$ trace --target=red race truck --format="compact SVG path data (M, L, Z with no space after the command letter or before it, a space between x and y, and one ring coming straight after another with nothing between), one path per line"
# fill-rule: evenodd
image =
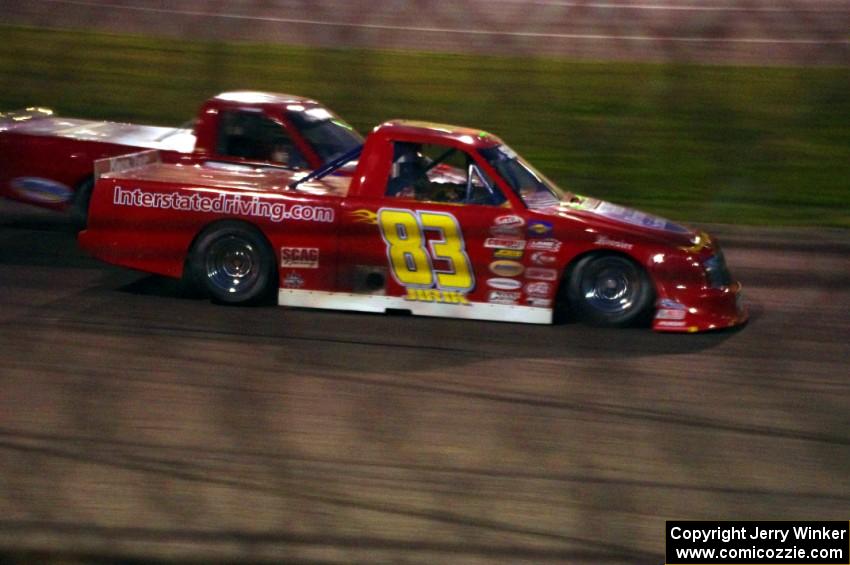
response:
M201 105L193 129L170 128L57 117L49 109L35 108L0 115L0 196L56 210L70 209L80 224L85 222L92 185L94 161L146 149L158 149L163 161L178 163L215 162L223 164L274 166L295 169L314 169L362 143L362 137L347 124L318 102L293 95L246 91L222 93Z
M93 192L88 229L78 236L82 247L103 261L151 273L192 280L219 303L242 304L273 295L280 305L379 312L399 309L422 315L549 324L560 308L594 324L617 326L648 319L656 330L690 332L735 326L748 319L738 283L732 279L716 241L706 234L642 212L561 190L492 134L472 129L422 122L392 121L375 128L363 144L311 173L282 170L222 170L203 165L142 163L144 159L116 158L98 164L103 171ZM352 176L332 174L353 159L358 163Z

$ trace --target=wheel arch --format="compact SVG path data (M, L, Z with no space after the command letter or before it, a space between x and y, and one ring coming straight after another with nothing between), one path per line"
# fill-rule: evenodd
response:
M91 182L93 187L95 180L94 172L91 172L84 175L76 180L73 185L75 192L79 189L83 187L86 183Z
M73 183L73 191L68 204L73 222L81 229L85 228L87 224L90 206L96 180L93 172L88 172Z

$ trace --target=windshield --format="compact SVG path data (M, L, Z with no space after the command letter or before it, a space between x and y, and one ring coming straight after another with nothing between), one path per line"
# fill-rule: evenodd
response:
M289 105L287 109L287 115L292 122L316 151L325 163L363 144L363 138L349 125L322 107L305 108L299 105Z
M558 204L565 196L564 192L523 160L511 149L505 145L500 145L478 151L499 174L512 190L516 194L521 198L528 208L535 209L550 207Z

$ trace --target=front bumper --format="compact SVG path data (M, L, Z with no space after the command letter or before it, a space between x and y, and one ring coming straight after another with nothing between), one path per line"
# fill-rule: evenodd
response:
M738 282L719 288L704 288L693 294L662 298L658 302L656 313L652 324L653 330L661 332L679 332L692 333L733 327L746 323L749 317L749 312L743 298L742 285Z

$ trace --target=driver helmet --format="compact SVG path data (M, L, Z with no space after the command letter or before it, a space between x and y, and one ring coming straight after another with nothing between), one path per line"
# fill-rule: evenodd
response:
M417 179L424 174L423 160L420 151L420 145L412 143L396 143L392 175L395 178Z

